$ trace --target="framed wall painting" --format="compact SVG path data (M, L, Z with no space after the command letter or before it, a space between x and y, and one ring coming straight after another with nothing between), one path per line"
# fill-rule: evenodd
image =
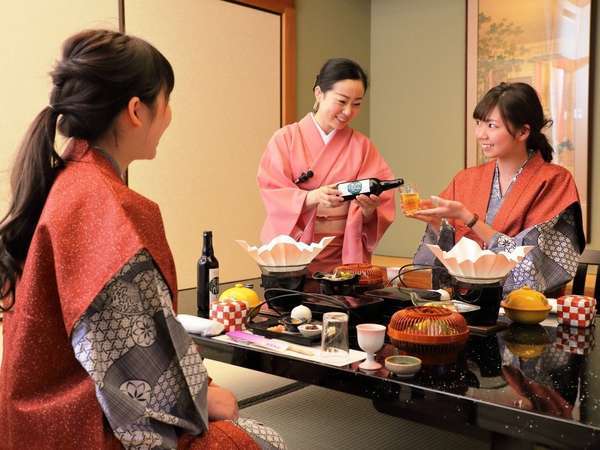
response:
M561 165L572 171L581 199L585 231L588 237L588 153L590 126L590 49L592 30L592 0L467 0L467 87L466 110L466 167L484 163L485 159L475 138L472 113L477 102L488 90L501 82L525 82L532 85L540 96L546 117L552 119L553 124L544 130L554 149L553 162Z

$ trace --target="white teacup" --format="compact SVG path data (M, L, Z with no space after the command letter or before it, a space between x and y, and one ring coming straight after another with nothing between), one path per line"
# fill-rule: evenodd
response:
M366 370L376 370L382 367L382 365L375 361L375 353L382 348L384 342L386 327L378 324L361 324L356 326L357 330L358 343L361 349L367 353L367 359L359 365L359 368Z

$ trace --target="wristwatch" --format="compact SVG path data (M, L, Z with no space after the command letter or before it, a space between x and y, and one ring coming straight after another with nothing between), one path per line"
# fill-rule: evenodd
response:
M479 218L478 214L474 213L473 212L473 217L469 222L465 224L467 226L465 227L471 228L478 222Z

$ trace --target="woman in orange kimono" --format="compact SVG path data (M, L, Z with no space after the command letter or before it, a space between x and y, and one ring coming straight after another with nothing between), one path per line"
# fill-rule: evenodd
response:
M394 218L395 212L393 192L385 192L378 196L359 195L354 201L344 202L335 186L339 182L368 178L391 179L394 175L373 144L367 137L348 126L358 114L368 86L367 76L359 65L347 59L329 59L321 69L314 84L315 106L313 112L308 114L300 121L284 127L276 132L268 144L258 169L258 183L267 214L260 238L265 243L278 235L284 234L304 243L316 242L327 235L336 237L311 265L311 270L328 272L341 263L370 262L372 252Z
M567 169L552 163L553 150L542 131L551 121L544 118L542 106L535 89L524 83L501 83L486 94L476 107L473 114L476 124L476 135L484 154L493 161L461 171L438 197L432 196L432 203L421 205L428 207L411 216L428 223L424 237L414 259L416 264L433 264L435 257L424 244L442 241L453 243L465 235L493 251L510 251L517 246L532 245L536 247L511 271L504 284L505 293L526 285L539 291L552 292L566 284L575 274L579 255L585 246L579 197L574 180ZM452 227L439 227L443 218L449 219Z
M177 289L174 265L157 205L128 188L122 178L130 161L154 158L159 140L172 119L168 99L175 83L172 68L162 54L144 40L111 31L91 30L77 34L65 41L62 57L52 72L53 87L49 104L35 119L20 148L12 174L12 197L8 213L0 225L0 280L3 316L4 350L0 376L0 447L4 449L115 449L286 448L279 435L253 420L238 418L237 402L232 393L211 383L194 342L175 318ZM54 148L56 126L71 142L60 157Z

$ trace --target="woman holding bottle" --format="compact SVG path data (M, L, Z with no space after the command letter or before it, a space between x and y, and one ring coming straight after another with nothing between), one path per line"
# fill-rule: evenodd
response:
M353 201L344 201L343 195L335 186L341 182L373 178L388 180L393 178L393 173L373 144L366 136L348 126L358 114L368 86L367 75L357 63L347 59L336 58L328 60L317 75L314 87L315 103L314 110L298 122L285 126L273 135L260 162L257 179L267 214L260 239L265 243L282 233L304 243L316 242L327 235L336 237L309 267L313 271L330 271L337 265L344 263L370 262L372 252L385 231L394 219L395 211L393 192L383 192L380 196L360 194Z
M432 264L435 258L424 244L446 241L448 232L451 241L456 242L465 235L495 252L512 250L521 245L536 246L519 265L512 270L504 284L505 293L526 285L539 291L551 292L569 282L575 274L579 255L585 247L580 204L575 182L567 169L552 163L553 150L542 130L552 121L545 119L539 97L530 85L523 83L502 83L489 91L476 106L473 116L476 122L476 136L486 157L491 158L491 162L461 171L438 197L432 197L433 204L409 216L428 223L422 242L413 261L419 264ZM440 234L440 225L443 218L449 219L452 228L444 226Z

